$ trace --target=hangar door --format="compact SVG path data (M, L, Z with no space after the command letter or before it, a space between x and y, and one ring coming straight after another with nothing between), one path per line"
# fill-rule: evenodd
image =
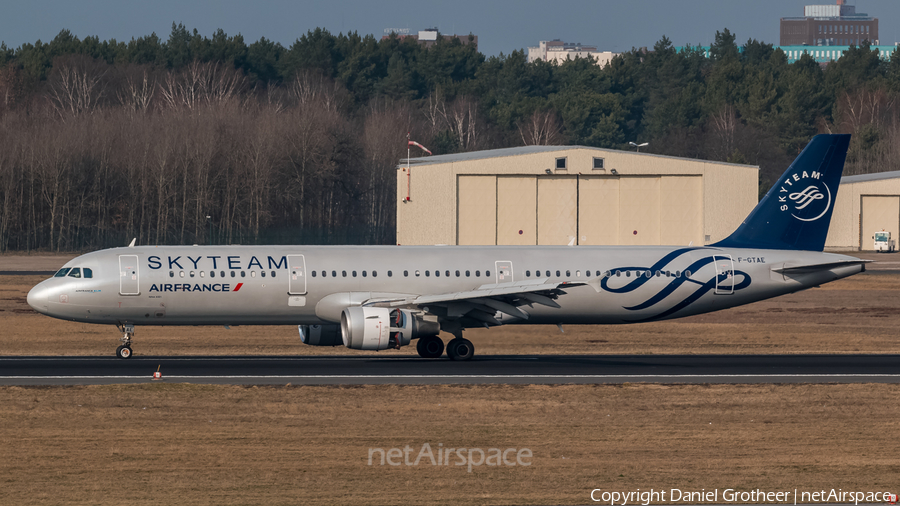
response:
M508 245L567 245L574 237L577 245L674 245L703 244L702 201L702 181L700 176L603 176L559 175L475 176L459 175L457 192L457 245L491 244Z
M460 176L458 180L457 209L457 245L491 245L496 244L497 177L493 176Z
M862 250L874 250L873 235L882 229L891 233L891 238L897 240L900 233L900 196L861 196L861 226L860 230L861 242L860 246Z

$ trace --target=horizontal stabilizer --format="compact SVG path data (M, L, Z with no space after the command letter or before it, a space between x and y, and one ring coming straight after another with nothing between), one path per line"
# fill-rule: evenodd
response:
M853 260L815 264L798 265L790 263L786 263L783 267L773 268L771 271L782 274L802 274L818 272L839 268L861 265L872 262L872 260L867 260L858 259Z

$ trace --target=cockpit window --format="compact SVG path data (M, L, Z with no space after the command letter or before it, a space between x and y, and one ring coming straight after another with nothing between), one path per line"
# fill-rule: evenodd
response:
M83 268L83 277L86 278L92 278L92 269L88 268Z
M70 270L70 268L62 268L53 276L56 277L65 277L68 273Z
M81 278L81 269L79 268L72 268L69 273L68 276L69 277L77 278Z

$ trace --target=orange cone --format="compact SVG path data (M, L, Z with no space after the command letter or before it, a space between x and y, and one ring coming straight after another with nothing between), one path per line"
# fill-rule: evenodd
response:
M153 380L161 380L161 374L159 370L161 366L162 365L158 366L158 370L153 374Z

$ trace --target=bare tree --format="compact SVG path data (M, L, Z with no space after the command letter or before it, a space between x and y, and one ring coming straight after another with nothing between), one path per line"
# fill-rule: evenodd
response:
M106 88L103 78L106 72L105 65L85 56L79 55L74 55L56 59L49 80L49 98L51 104L61 117L93 112L98 106L101 99L105 96Z
M134 112L147 112L150 107L157 88L156 78L149 75L149 70L143 67L140 74L131 73L124 78L124 83L116 92L116 96L120 104L127 110Z
M196 60L180 71L168 73L163 83L160 91L165 104L171 108L177 108L184 107L193 111L203 104L227 102L237 98L246 85L246 79L241 72L218 63L209 62L203 63Z
M545 110L536 110L527 118L525 118L517 123L517 129L524 145L554 145L562 143L562 124L558 114L554 109L547 109Z

